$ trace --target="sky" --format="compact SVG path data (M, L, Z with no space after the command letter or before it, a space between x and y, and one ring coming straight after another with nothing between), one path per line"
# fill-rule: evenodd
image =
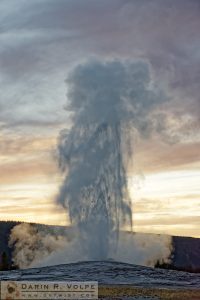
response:
M67 102L67 76L75 66L93 60L108 61L112 60L127 61L145 61L149 66L154 83L162 89L169 99L159 110L160 116L159 131L145 138L136 135L134 139L134 153L128 179L133 208L134 230L139 231L200 237L200 95L199 91L200 73L200 0L28 0L0 0L0 183L0 220L15 220L64 225L69 223L66 212L54 202L64 176L59 172L56 147L60 130L70 127L70 118L65 109Z

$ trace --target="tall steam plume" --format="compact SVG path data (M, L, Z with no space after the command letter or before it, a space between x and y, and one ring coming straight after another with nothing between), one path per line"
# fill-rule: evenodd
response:
M59 143L59 159L61 169L67 173L60 190L57 200L68 211L72 224L79 228L81 246L89 259L105 259L112 255L112 251L116 250L120 228L125 225L132 227L132 209L127 187L127 170L129 159L132 155L132 136L133 130L137 130L141 135L148 135L150 126L149 114L156 105L167 99L153 86L147 64L140 62L101 62L97 61L77 66L67 79L68 93L67 109L71 116L72 125L70 130L66 130L61 133Z

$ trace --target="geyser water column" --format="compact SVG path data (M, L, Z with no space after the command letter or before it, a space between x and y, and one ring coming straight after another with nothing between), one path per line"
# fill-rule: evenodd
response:
M56 200L66 208L73 226L77 226L80 233L79 238L80 245L88 259L105 259L112 256L112 251L116 250L119 230L124 224L132 226L132 209L127 187L126 163L127 157L132 155L130 139L133 128L146 135L149 129L149 112L159 101L165 101L160 92L156 91L152 84L147 64L140 62L135 63L115 61L109 62L102 62L96 61L77 66L67 79L68 93L67 109L71 114L72 125L70 129L61 132L59 140L59 160L61 169L67 173Z
M84 247L89 257L95 259L102 259L107 257L109 250L109 242L116 243L120 225L120 221L122 216L128 215L131 224L131 211L130 206L123 200L127 192L126 178L121 153L121 137L119 124L113 124L103 123L101 124L91 124L91 127L79 127L77 133L75 127L73 132L76 136L76 142L70 145L70 153L72 150L73 156L69 158L69 166L67 178L61 190L60 199L67 201L67 205L72 223L77 224L80 231L80 236L82 240L81 246ZM68 149L66 143L62 151ZM64 138L65 142L69 140Z

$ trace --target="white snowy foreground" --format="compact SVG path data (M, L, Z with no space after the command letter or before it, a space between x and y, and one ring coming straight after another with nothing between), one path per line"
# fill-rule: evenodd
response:
M157 299L196 300L200 300L200 274L193 274L184 272L151 268L111 261L102 261L100 262L82 262L70 264L20 270L4 272L0 272L0 280L27 281L98 281L99 285L99 299L135 299L139 300L148 299Z

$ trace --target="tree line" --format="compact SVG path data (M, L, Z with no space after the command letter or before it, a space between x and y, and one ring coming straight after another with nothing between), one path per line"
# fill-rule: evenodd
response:
M3 251L0 256L0 271L3 271L14 270L18 268L10 263L12 262L9 261L8 253L7 255L6 251Z

